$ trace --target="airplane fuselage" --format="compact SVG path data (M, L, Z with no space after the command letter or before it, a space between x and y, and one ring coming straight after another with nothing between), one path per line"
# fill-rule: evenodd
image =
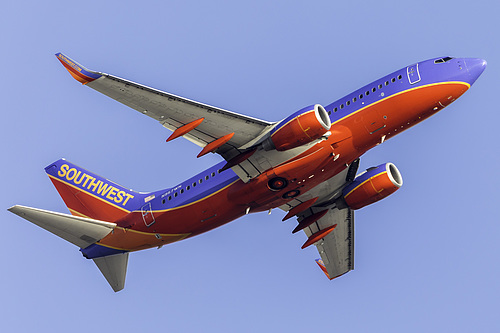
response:
M116 230L97 243L82 251L88 258L156 247L200 234L220 226L251 212L265 211L285 204L292 199L283 193L305 193L338 174L368 150L413 126L444 108L468 90L485 65L481 59L440 58L426 61L401 69L363 87L324 107L332 123L329 136L316 141L298 155L245 183L230 169L220 172L225 162L220 163L171 188L155 192L140 210L130 212L117 205L109 209L110 219L119 225ZM268 180L275 176L284 177L289 181L286 189L275 191L268 187Z
M307 237L302 249L314 244L320 256L316 263L330 280L341 276L354 269L354 211L374 203L392 194L404 185L402 177L394 163L384 163L357 174L360 155L443 109L467 91L486 68L486 60L470 58L437 58L411 65L381 78L326 106L316 104L305 107L278 122L270 122L194 101L108 74L90 70L61 53L55 56L77 81L155 120L172 132L167 141L183 137L202 147L199 157L211 152L223 156L224 161L171 188L153 192L136 192L61 158L44 168L72 215L19 205L12 206L8 210L78 247L86 258L92 259L115 292L124 289L129 252L165 245L209 231L247 214L279 208L287 212L282 221L295 216L298 223L291 233L303 231Z

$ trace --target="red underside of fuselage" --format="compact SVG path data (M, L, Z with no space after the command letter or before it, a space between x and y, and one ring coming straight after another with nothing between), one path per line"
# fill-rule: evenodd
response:
M326 140L320 142L304 153L245 184L240 180L205 198L187 205L163 211L153 211L155 222L147 227L139 210L128 214L122 210L102 202L102 208L97 202L101 199L76 190L68 185L52 179L59 192L73 195L64 195L63 198L73 214L115 222L120 226L98 243L113 248L133 251L162 245L197 235L218 227L244 215L249 206L251 212L262 211L283 205L290 200L281 198L284 193L297 189L303 194L343 170L349 164L369 149L438 112L461 95L469 88L468 84L460 82L448 82L410 89L367 106L333 123L331 129L332 135ZM275 176L285 176L290 183L285 189L278 191L271 191L267 186L268 179ZM88 207L99 207L99 216ZM107 210L105 218L101 215Z

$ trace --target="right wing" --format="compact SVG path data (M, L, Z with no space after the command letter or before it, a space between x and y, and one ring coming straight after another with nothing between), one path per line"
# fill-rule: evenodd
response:
M102 93L156 120L168 129L174 131L185 125L194 124L202 118L202 122L186 133L181 133L185 138L202 147L234 133L229 140L219 146L214 150L228 160L236 156L240 153L238 149L246 144L256 141L270 131L275 123L265 121L201 103L184 98L108 74L87 69L61 53L56 54L58 59L75 79L89 87Z

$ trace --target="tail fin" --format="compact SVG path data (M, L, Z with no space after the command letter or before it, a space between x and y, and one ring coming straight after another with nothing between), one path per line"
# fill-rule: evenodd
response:
M149 194L142 194L125 188L104 178L90 172L63 159L61 159L46 167L45 170L70 211L73 215L105 221L114 222L136 209L140 206L141 199L143 199Z

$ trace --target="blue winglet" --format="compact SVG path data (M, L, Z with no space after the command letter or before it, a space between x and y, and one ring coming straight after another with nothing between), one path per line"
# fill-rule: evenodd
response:
M86 69L85 67L79 64L68 57L61 53L57 53L56 56L58 59L68 71L75 79L83 84L89 83L103 76L97 72Z

